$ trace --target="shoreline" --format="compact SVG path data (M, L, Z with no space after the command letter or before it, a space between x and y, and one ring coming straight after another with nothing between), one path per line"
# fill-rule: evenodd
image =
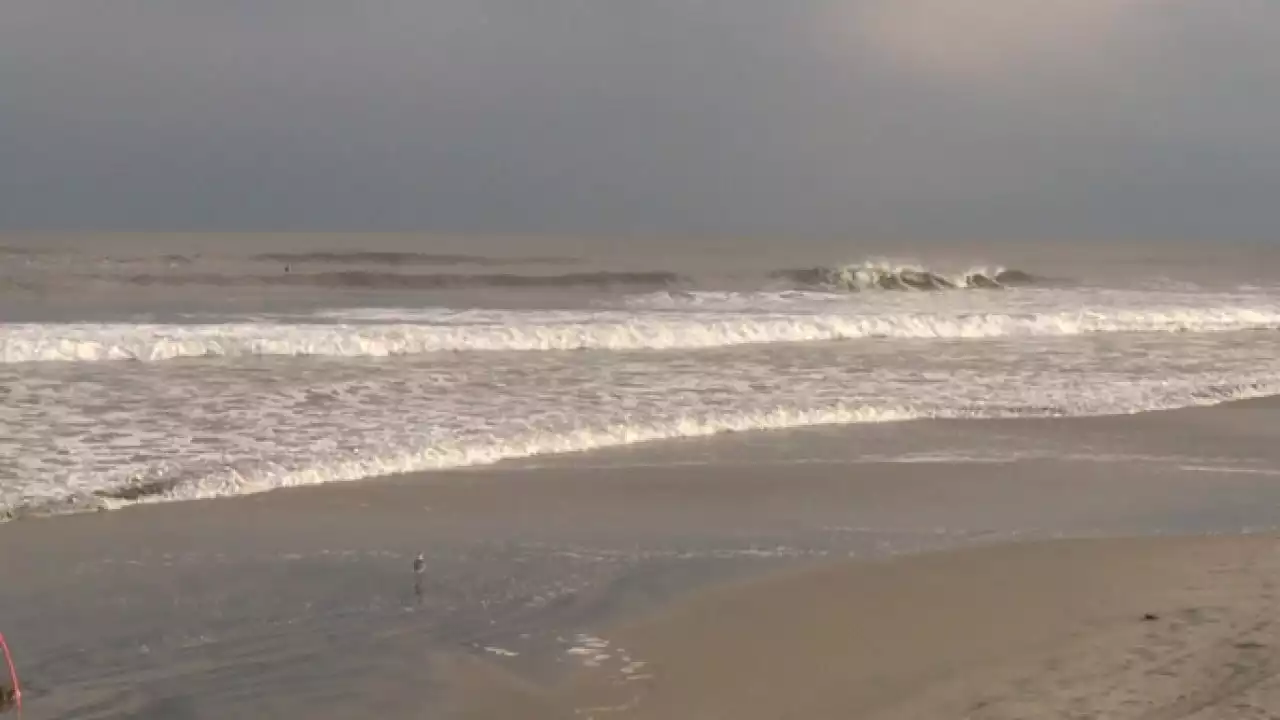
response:
M1273 434L1261 426L1275 413L1280 418L1280 394L1198 406L1120 415L1051 417L954 419L923 418L899 421L836 424L724 432L706 436L668 438L582 450L504 459L496 463L366 477L357 479L276 488L250 493L188 499L155 499L149 488L168 485L162 481L97 497L106 502L134 501L114 507L86 508L66 512L0 517L0 530L11 524L186 504L233 501L267 494L323 491L335 487L423 481L454 482L478 475L518 473L554 468L567 470L674 467L700 457L723 465L723 456L763 449L762 461L784 465L801 459L787 454L784 446L797 437L807 441L799 444L810 449L814 440L827 445L817 461L834 464L927 463L966 462L1002 464L1019 460L1018 456L965 459L945 457L913 459L911 450L902 451L905 459L886 458L867 461L857 459L862 445L847 446L846 437L864 435L878 442L908 423L912 430L923 430L915 440L915 450L924 456L939 436L961 436L976 449L994 433L1020 432L1029 436L1049 436L1061 426L1091 426L1096 439L1117 433L1126 435L1119 444L1132 449L1135 428L1166 430L1171 423L1182 431L1211 436L1200 442L1221 454L1223 441L1250 441L1248 449L1259 450ZM1050 452L1032 459L1050 461L1057 459ZM629 465L617 463L638 458L640 462Z
M1014 612L1024 605L1064 608L1043 593L1068 575L1084 586L1108 586L1091 566L1043 547L1086 547L1124 588L1150 571L1135 547L1167 560L1202 552L1226 561L1266 538L1208 538L1204 535L1273 532L1280 524L1280 489L1273 479L1280 398L1136 416L1039 420L925 421L905 434L900 426L839 426L662 443L477 468L297 488L230 498L133 506L117 511L21 520L0 525L0 616L23 676L26 718L308 717L505 717L471 703L478 697L505 699L549 711L609 705L620 655L582 669L594 637L626 650L631 661L662 664L670 677L703 677L680 663L685 655L734 665L746 651L720 638L772 638L779 652L797 641L783 629L811 618L807 637L814 638L821 607L786 602L784 597L836 597L852 607L878 596L889 606L915 607L918 616L955 615L927 603L1007 587L1008 597L970 603ZM869 450L953 449L962 447L1074 449L1076 459L1035 457L998 462L857 462ZM660 683L637 718L657 708L710 707L728 699ZM932 599L889 588L874 596L855 591L901 572L933 588ZM946 638L980 622L956 616L931 630ZM870 610L845 619L850 632L877 628ZM428 562L423 588L416 590L410 562L421 551ZM918 682L908 659L888 673L907 685ZM1201 455L1237 464L1219 471L1190 463ZM875 668L837 648L825 652L854 668ZM824 694L792 679L790 687L802 697ZM1128 451L1133 458L1105 459L1108 448ZM962 653L968 641L958 635L947 652ZM1000 576L1010 561L1027 572ZM715 635L693 642L695 626ZM1165 448L1165 461L1142 460ZM840 603L824 605L830 622Z

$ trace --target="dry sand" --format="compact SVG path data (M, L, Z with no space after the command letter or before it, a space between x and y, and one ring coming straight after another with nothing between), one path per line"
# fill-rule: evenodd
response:
M134 718L610 718L1081 718L1265 717L1280 710L1272 689L1276 555L1269 537L1062 540L1050 538L1227 533L1280 526L1280 420L1274 400L1136 417L1041 421L917 423L736 436L538 461L542 469L512 465L0 525L0 622L23 672L27 720ZM893 452L1034 446L1089 458L990 462L867 463L858 458L890 446ZM429 562L421 599L413 594L412 558L421 550Z

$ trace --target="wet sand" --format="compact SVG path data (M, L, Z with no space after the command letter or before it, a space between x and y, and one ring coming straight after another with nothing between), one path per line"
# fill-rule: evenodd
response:
M583 717L587 707L612 707L586 716L689 717L950 717L1187 716L1175 695L1266 705L1266 682L1242 683L1271 668L1272 540L1267 538L1120 539L1129 536L1234 534L1280 527L1278 403L1271 400L1142 416L1070 420L913 423L720 437L483 468L0 525L0 622L24 676L27 718L112 718ZM1005 462L858 462L871 447L901 450L1041 447L1046 456ZM410 564L420 551L428 570L417 592ZM1074 447L1076 459L1047 459Z
M1270 718L1280 706L1280 537L1226 538L1056 541L924 555L887 563L850 563L706 591L650 618L610 628L585 658L602 658L550 693L473 693L487 701L473 706L476 717L532 717L521 708L539 707L544 717L635 718L961 718Z

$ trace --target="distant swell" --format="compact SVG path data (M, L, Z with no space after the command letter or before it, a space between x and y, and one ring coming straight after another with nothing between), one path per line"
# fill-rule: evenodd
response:
M516 265L564 265L577 263L574 258L551 256L497 257L463 254L371 251L342 251L338 252L272 253L254 255L254 260L287 264L357 264L403 266L431 266L460 265L495 266Z
M316 273L282 273L274 275L234 276L207 274L186 274L178 275L142 274L131 276L128 281L136 285L275 286L381 289L447 290L452 289L498 288L661 288L688 282L687 278L672 272L591 272L543 275L530 275L510 273L477 274L461 273L439 273L417 274L355 271Z
M659 269L641 271L521 272L432 272L423 268L433 265L464 265L487 266L574 262L566 258L523 258L501 259L477 256L379 252L345 252L339 253L265 254L254 256L254 260L278 263L275 269L264 272L260 263L245 273L203 271L195 264L168 257L166 270L148 269L142 272L90 273L92 281L135 286L202 287L291 287L380 290L532 289L659 290L715 290L725 287L725 281L741 289L744 278L717 275L715 270L699 274L687 268ZM1046 279L1018 269L976 267L953 273L889 261L869 261L858 264L778 270L758 275L752 283L757 290L816 290L828 292L996 290L1018 286L1048 284Z
M933 291L963 289L995 289L1036 283L1037 277L1023 271L1003 268L974 268L955 274L946 274L920 267L873 262L863 264L783 270L773 273L770 277L791 281L803 287L848 292L879 290L904 291Z

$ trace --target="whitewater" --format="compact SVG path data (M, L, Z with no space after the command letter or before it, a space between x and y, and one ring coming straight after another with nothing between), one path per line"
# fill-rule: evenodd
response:
M9 518L231 495L714 434L839 424L1103 415L1154 411L1280 394L1280 285L1250 275L1210 284L1147 268L1123 282L973 263L952 268L879 260L707 277L682 269L649 271L567 268L577 261L561 256L502 258L439 253L336 252L215 255L90 256L81 251L8 253L0 280L0 517ZM356 285L333 285L335 277L361 278Z

